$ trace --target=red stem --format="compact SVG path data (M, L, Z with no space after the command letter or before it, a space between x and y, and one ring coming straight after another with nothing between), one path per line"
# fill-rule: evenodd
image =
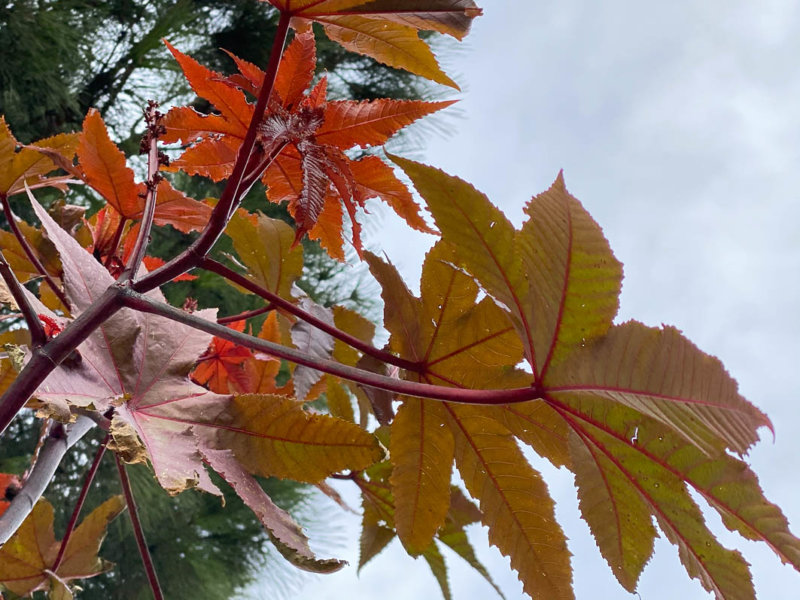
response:
M25 237L22 233L17 224L16 219L12 211L6 193L0 193L0 202L6 215L6 219L13 233L20 244L28 259L45 280L66 309L69 309L69 304L64 293L58 286L46 270L41 262L36 255Z
M228 324L248 319L271 311L275 309L271 302L270 304L260 308L221 318L217 319L217 324Z
M145 112L148 125L149 145L145 205L138 235L129 260L118 280L122 283L135 278L146 252L156 210L159 161L158 142L160 119L156 109L157 105L151 102Z
M47 336L34 308L33 308L25 291L14 274L9 264L0 249L0 276L5 282L24 318L30 332L32 348L41 346L47 342Z
M413 372L421 372L421 367L419 363L402 358L388 352L376 348L370 344L339 329L319 319L290 302L262 287L218 262L207 258L200 261L200 267L217 274L258 295L267 300L275 307L285 311L303 320L313 326L344 342L352 347L385 363Z
M106 449L109 438L108 433L103 440L95 455L94 459L85 478L78 498L61 543L57 557L51 569L53 572L57 572L58 568L63 560L68 544L70 538L76 526L78 518L83 506L92 482L96 474Z
M130 483L124 463L115 455L116 462L118 469L121 484L125 497L138 548L146 573L155 600L163 600L163 595L147 544L138 514L137 508Z
M199 264L214 245L226 226L232 212L241 199L255 180L252 173L245 181L247 167L256 145L258 129L263 119L275 81L285 42L287 38L291 16L282 12L278 26L265 75L248 129L242 144L239 149L233 169L219 200L213 211L208 225L201 235L192 245L171 261L150 273L134 284L134 289L139 292L149 291L170 281Z
M106 258L105 266L108 267L116 254L118 249L125 226L127 222L127 218L123 216L120 217L120 222L115 232L113 240L112 239L111 249Z
M272 356L340 377L363 385L404 395L468 404L491 405L523 402L542 398L542 393L538 386L497 390L465 389L425 384L393 378L349 366L330 360L311 357L297 350L254 337L193 315L182 310L160 302L126 288L118 291L125 306L142 312L159 315L181 323L242 346L261 351Z

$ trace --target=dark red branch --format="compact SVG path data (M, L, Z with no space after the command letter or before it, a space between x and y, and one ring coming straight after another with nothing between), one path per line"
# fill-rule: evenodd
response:
M252 318L271 311L275 309L274 305L272 303L260 308L217 319L217 324L228 324Z
M386 390L398 394L468 404L490 405L523 402L541 398L540 390L533 387L493 390L464 389L438 386L397 379L341 364L334 361L309 356L297 350L254 337L201 318L128 289L124 289L119 291L125 306L142 312L159 315L181 323L242 346L263 352L269 355L340 377L368 387Z
M256 147L258 129L263 119L275 81L291 19L289 15L281 14L269 61L247 133L239 150L233 169L219 200L213 211L208 225L198 239L187 249L168 263L150 273L133 285L137 292L145 292L157 288L198 265L214 245L222 233L233 211L249 188L259 178L251 173L247 176L246 170Z
M24 368L0 397L0 435L6 428L30 397L60 362L68 356L98 327L107 319L121 308L118 288L115 286L110 288L57 336L46 344L38 348L32 348L32 356Z
M268 301L277 308L289 313L360 351L381 361L418 374L422 370L419 363L402 358L378 348L319 319L292 303L273 293L220 263L211 259L205 259L200 262L200 267L217 274L231 281Z
M12 211L6 193L0 193L0 202L6 215L6 219L12 232L20 244L28 259L52 289L54 293L65 307L69 308L68 302L64 293L54 281L32 249L28 241L22 233L16 222L16 218Z
M30 332L32 348L41 346L47 342L47 337L42 324L25 291L14 274L9 264L0 249L0 275L6 284L24 318Z
M139 551L151 589L153 593L155 600L163 600L163 595L147 544L138 514L137 508L125 466L119 457L115 455L117 465L121 484L125 497L131 522Z
M62 561L70 538L77 524L77 521L90 488L105 452L109 437L108 433L101 443L96 453L93 461L86 475L78 498L69 521L56 558L51 570L56 573Z

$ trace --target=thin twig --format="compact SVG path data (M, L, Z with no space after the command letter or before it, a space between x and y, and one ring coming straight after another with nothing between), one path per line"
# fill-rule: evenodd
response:
M117 455L115 455L120 481L126 501L130 518L138 548L149 583L154 596L155 600L163 600L163 595L144 534L129 479L126 470L126 466Z
M145 203L139 232L127 264L118 281L124 282L135 278L146 252L155 215L157 199L157 188L161 177L158 172L160 162L158 147L158 137L160 133L162 115L157 109L157 104L151 101L145 111L145 118L147 125L146 142L148 146L148 159Z
M289 313L360 351L381 361L412 372L420 372L421 368L419 363L411 361L374 347L370 344L327 323L274 293L260 286L249 279L215 260L206 258L200 262L200 267L217 274L225 278L270 302L274 307Z
M537 386L507 389L469 389L439 386L398 379L352 367L330 360L312 357L297 350L254 337L178 309L126 288L118 290L123 302L128 307L142 312L159 315L245 347L261 351L272 356L305 366L349 380L365 386L410 396L468 404L491 405L523 402L542 398L542 390Z
M57 426L52 428L50 435L41 452L39 459L18 494L11 502L4 513L0 517L0 546L4 545L17 530L33 508L54 476L55 472L68 449L84 436L94 425L93 421L84 417L79 417L75 423L65 427Z
M237 154L233 169L219 200L213 211L208 224L198 239L179 255L161 267L134 283L134 289L142 293L156 288L195 267L207 254L222 234L233 211L257 178L252 172L248 176L247 169L256 146L258 129L263 119L274 84L288 32L291 16L287 13L281 13L269 60L263 81L247 132Z
M93 461L84 479L80 493L67 526L64 536L62 539L58 554L51 568L55 573L63 560L68 544L70 538L76 526L79 515L86 499L87 495L105 452L108 441L110 436L107 434L102 441L96 453Z
M6 215L6 219L12 232L20 244L28 259L39 273L43 276L46 281L66 309L70 306L64 293L54 281L32 249L28 241L22 233L17 223L6 194L0 192L0 202ZM26 186L26 191L30 197L30 189Z
M32 347L39 347L46 343L48 339L42 324L34 309L26 292L15 276L9 264L0 249L0 273L24 318L31 335L31 343Z
M216 323L223 324L228 324L237 322L261 315L262 314L269 312L275 309L274 305L271 303L263 307L256 309L225 317L218 318Z

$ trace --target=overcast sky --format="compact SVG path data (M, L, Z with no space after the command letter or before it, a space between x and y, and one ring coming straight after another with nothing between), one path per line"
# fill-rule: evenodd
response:
M567 186L601 224L625 270L620 319L636 318L650 325L675 324L705 351L721 358L748 398L773 418L777 441L768 434L749 456L769 499L781 505L796 533L800 531L800 381L800 282L800 4L796 0L639 2L618 0L540 0L517 2L506 0L486 4L462 50L447 61L449 71L464 87L459 117L447 120L458 128L451 136L430 139L424 160L464 178L483 191L519 226L522 206L533 194L544 191L563 167ZM354 567L309 584L299 596L323 600L344 598L394 600L440 597L426 564L406 557L396 542L356 577ZM557 513L570 540L577 600L631 598L615 581L578 514L571 476L538 463L558 504ZM796 600L800 592L800 576L765 547L726 532L714 515L709 522L727 546L740 549L752 566L758 596L765 600ZM640 583L642 600L702 599L710 597L684 572L672 545L661 539ZM372 237L414 283L431 238L413 235L400 221L387 217L381 238ZM521 587L503 557L486 547L485 534L477 527L472 532L478 552L510 600L523 598ZM452 554L447 554L455 600L491 599L493 591ZM358 540L357 518L340 517L348 538ZM338 554L357 565L357 547L354 543Z

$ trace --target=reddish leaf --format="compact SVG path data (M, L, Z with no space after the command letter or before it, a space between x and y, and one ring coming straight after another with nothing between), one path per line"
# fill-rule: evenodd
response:
M239 137L244 137L249 124L252 109L241 92L225 84L222 75L203 66L190 57L180 52L169 43L165 41L166 46L177 60L186 77L196 94L212 103L232 127L238 127Z
M135 183L133 170L127 167L125 156L111 140L99 112L93 109L88 112L84 121L78 149L79 162L84 174L85 181L93 188L119 213L126 219L131 219L141 212L143 200L139 195L144 193L144 185Z
M241 393L250 391L252 386L247 373L244 369L244 363L253 356L249 349L237 345L227 340L214 337L206 353L200 357L198 365L191 374L192 379L201 385L207 386L211 391L222 394L237 392ZM245 321L239 321L229 327L237 331L244 331Z
M383 144L398 131L422 117L452 105L456 101L439 102L407 101L382 99L362 102L344 101L336 101L327 103L324 122L317 132L316 137L318 142L335 146L343 150L358 146L362 148Z
M204 460L218 466L277 538L276 545L296 564L315 570L338 568L339 562L317 562L297 539L280 533L287 525L283 515L253 488L249 473L318 482L334 472L350 469L363 469L384 454L375 438L356 426L329 416L306 413L299 402L276 396L225 396L206 391L186 377L201 353L208 347L212 337L195 329L150 314L123 309L114 314L79 347L83 359L77 364L60 364L35 394L55 416L69 416L75 406L103 413L113 405L110 447L128 462L150 461L160 484L173 495L193 486L212 493L220 493L204 468ZM36 204L36 212L63 258L67 294L79 314L114 282L109 273ZM214 318L214 311L200 311L200 318ZM64 321L50 312L49 316L60 324Z
M274 91L282 101L283 106L290 108L300 103L313 78L316 65L316 45L313 33L308 32L295 35L294 39L285 52L278 70L274 87Z

